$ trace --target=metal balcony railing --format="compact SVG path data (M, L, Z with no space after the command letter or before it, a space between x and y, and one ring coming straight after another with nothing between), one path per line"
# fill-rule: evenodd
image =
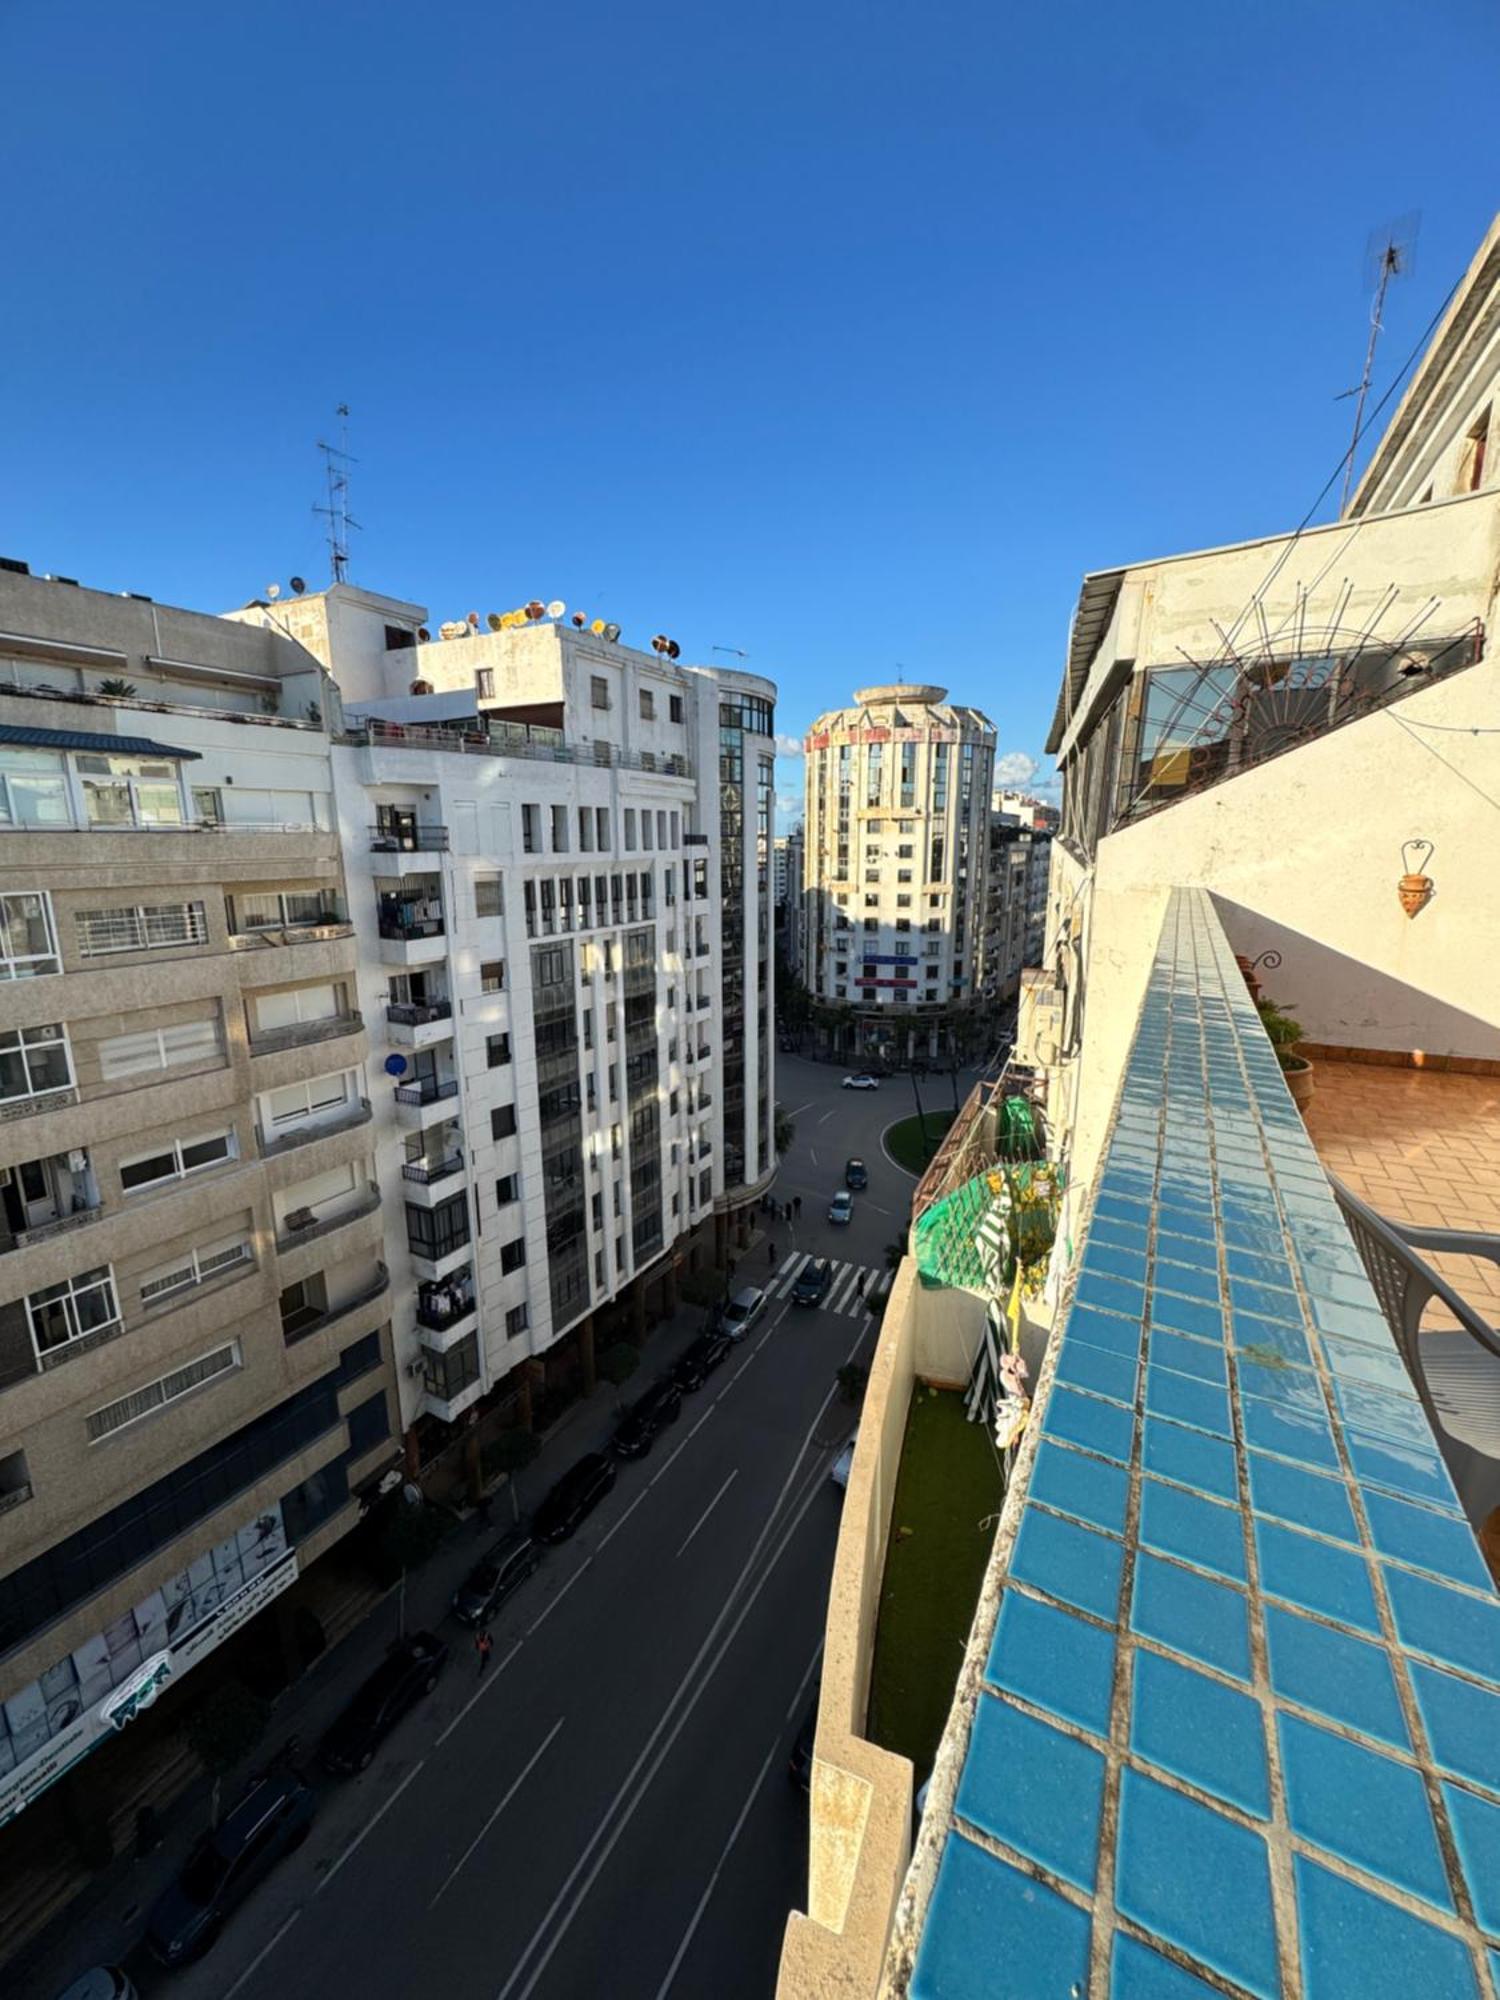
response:
M290 1023L278 1028L254 1032L250 1039L250 1052L253 1057L268 1055L291 1048L343 1037L359 1032L364 1026L363 1017L357 1011L306 1022Z
M373 1115L370 1100L361 1097L340 1114L319 1120L312 1120L270 1139L257 1129L258 1150L263 1158L273 1158L323 1138L353 1129L369 1121Z
M444 1332L476 1311L473 1295L455 1295L447 1297L424 1295L419 1292L415 1317L418 1324L433 1331Z
M462 1155L454 1155L439 1162L415 1161L405 1161L402 1167L403 1178L420 1185L432 1185L463 1171L465 1163Z
M440 918L396 920L383 918L379 921L378 930L381 939L392 941L411 941L443 937L445 933L445 922Z
M16 1232L10 1242L0 1237L0 1250L7 1248L25 1248L98 1220L104 1215L103 1202L96 1202L90 1206Z
M449 828L440 824L423 824L402 828L378 824L370 830L370 852L446 852L449 847Z
M314 1311L281 1320L285 1345L293 1345L337 1323L384 1294L388 1290L390 1282L388 1267L377 1259L374 1276L358 1293L320 1312Z
M456 1097L460 1087L458 1078L442 1079L435 1077L421 1077L413 1081L397 1085L394 1092L395 1102L406 1105L420 1105Z
M364 1192L352 1198L338 1197L348 1204L321 1216L311 1208L290 1211L284 1219L277 1237L277 1250L284 1253L378 1210L380 1203L380 1190L372 1181L366 1184Z
M389 1003L385 1009L387 1022L408 1026L425 1025L452 1018L452 1003L448 999L430 1003Z
M505 757L567 765L628 769L689 778L693 775L691 761L683 755L628 752L603 741L575 747L564 742L561 731L541 730L538 726L492 722L487 731L437 729L373 721L345 731L337 740L353 746L386 749L440 750L458 754Z

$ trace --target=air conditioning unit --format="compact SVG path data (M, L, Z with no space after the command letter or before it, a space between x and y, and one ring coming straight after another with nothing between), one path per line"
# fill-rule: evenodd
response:
M419 1357L409 1362L406 1367L406 1374L413 1379L424 1376L425 1371L425 1362Z
M1034 969L1022 971L1014 1052L1016 1063L1027 1067L1045 1069L1056 1064L1061 1054L1066 996L1064 988L1052 982L1047 973Z

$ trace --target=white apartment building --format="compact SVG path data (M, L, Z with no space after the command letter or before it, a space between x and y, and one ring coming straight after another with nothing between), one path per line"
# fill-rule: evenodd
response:
M941 687L902 684L857 690L853 707L820 715L806 737L806 792L803 937L804 979L815 1000L832 1009L834 1047L850 1056L897 1058L938 1053L968 1025L975 1004L984 923L994 726L979 710L950 703Z
M804 899L803 880L805 857L804 831L800 823L787 835L774 840L774 915L777 943L785 958L788 970L800 978L802 947L802 912Z
M774 687L754 676L691 669L556 626L425 644L422 608L346 586L217 618L86 590L0 566L0 1521L0 1824L175 1682L355 1524L363 1503L470 1437L475 1404L506 1420L557 1367L591 1385L595 1323L643 1328L648 1299L670 1310L680 1268L727 1249L774 1169L770 848Z

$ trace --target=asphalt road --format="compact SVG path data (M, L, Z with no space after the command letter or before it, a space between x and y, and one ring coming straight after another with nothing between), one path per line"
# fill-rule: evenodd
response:
M278 1866L199 1965L168 1975L130 1957L144 1992L197 2000L325 2000L329 1992L389 2000L441 1990L447 2000L667 2000L768 2000L787 1913L806 1898L806 1798L787 1779L787 1756L814 1691L840 1500L827 1470L853 1425L833 1381L845 1360L868 1357L870 1324L845 1272L820 1310L792 1308L785 1296L804 1252L884 1275L884 1245L902 1233L913 1182L882 1153L880 1130L910 1109L910 1083L896 1078L870 1094L841 1091L839 1070L783 1056L777 1093L798 1124L776 1193L804 1198L800 1222L765 1221L775 1249L744 1252L735 1280L774 1286L767 1314L642 1462L622 1464L616 1488L575 1538L555 1551L494 1621L494 1662L481 1678L465 1633L449 1620L455 1655L435 1695L402 1722L362 1777L319 1783L319 1812L307 1845ZM851 1153L866 1160L870 1181L847 1228L828 1224L825 1211Z

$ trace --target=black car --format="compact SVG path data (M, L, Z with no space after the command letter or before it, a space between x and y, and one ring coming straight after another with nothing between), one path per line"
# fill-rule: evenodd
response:
M660 1431L677 1420L681 1410L682 1388L672 1375L664 1375L626 1411L613 1436L611 1448L619 1456L629 1458L643 1457L650 1449Z
M307 1834L316 1808L311 1790L291 1772L256 1780L229 1814L193 1848L177 1878L156 1902L149 1917L146 1936L150 1951L164 1966L180 1965L200 1956L212 1946L230 1914L284 1855L301 1845Z
M695 1391L703 1385L707 1378L725 1359L731 1351L732 1343L727 1334L716 1328L702 1334L689 1345L675 1365L673 1376L679 1387L686 1392Z
M819 1701L819 1696L815 1694L797 1735L789 1760L788 1772L792 1782L805 1792L810 1790Z
M526 1529L518 1529L494 1545L469 1574L453 1596L452 1609L459 1621L473 1629L486 1624L516 1587L534 1573L544 1559L545 1552Z
M570 1537L613 1486L618 1472L614 1462L604 1454L596 1452L586 1455L558 1480L543 1500L533 1519L532 1532L539 1541L557 1543Z
M810 1259L799 1274L793 1286L791 1297L794 1305L819 1306L831 1287L833 1269L827 1259Z
M433 1692L448 1657L448 1645L429 1632L415 1632L398 1643L353 1698L322 1740L321 1759L325 1769L336 1775L365 1770L380 1743L418 1699Z
M865 1190L868 1186L868 1173L864 1160L852 1156L846 1161L845 1182L847 1188L854 1191Z

